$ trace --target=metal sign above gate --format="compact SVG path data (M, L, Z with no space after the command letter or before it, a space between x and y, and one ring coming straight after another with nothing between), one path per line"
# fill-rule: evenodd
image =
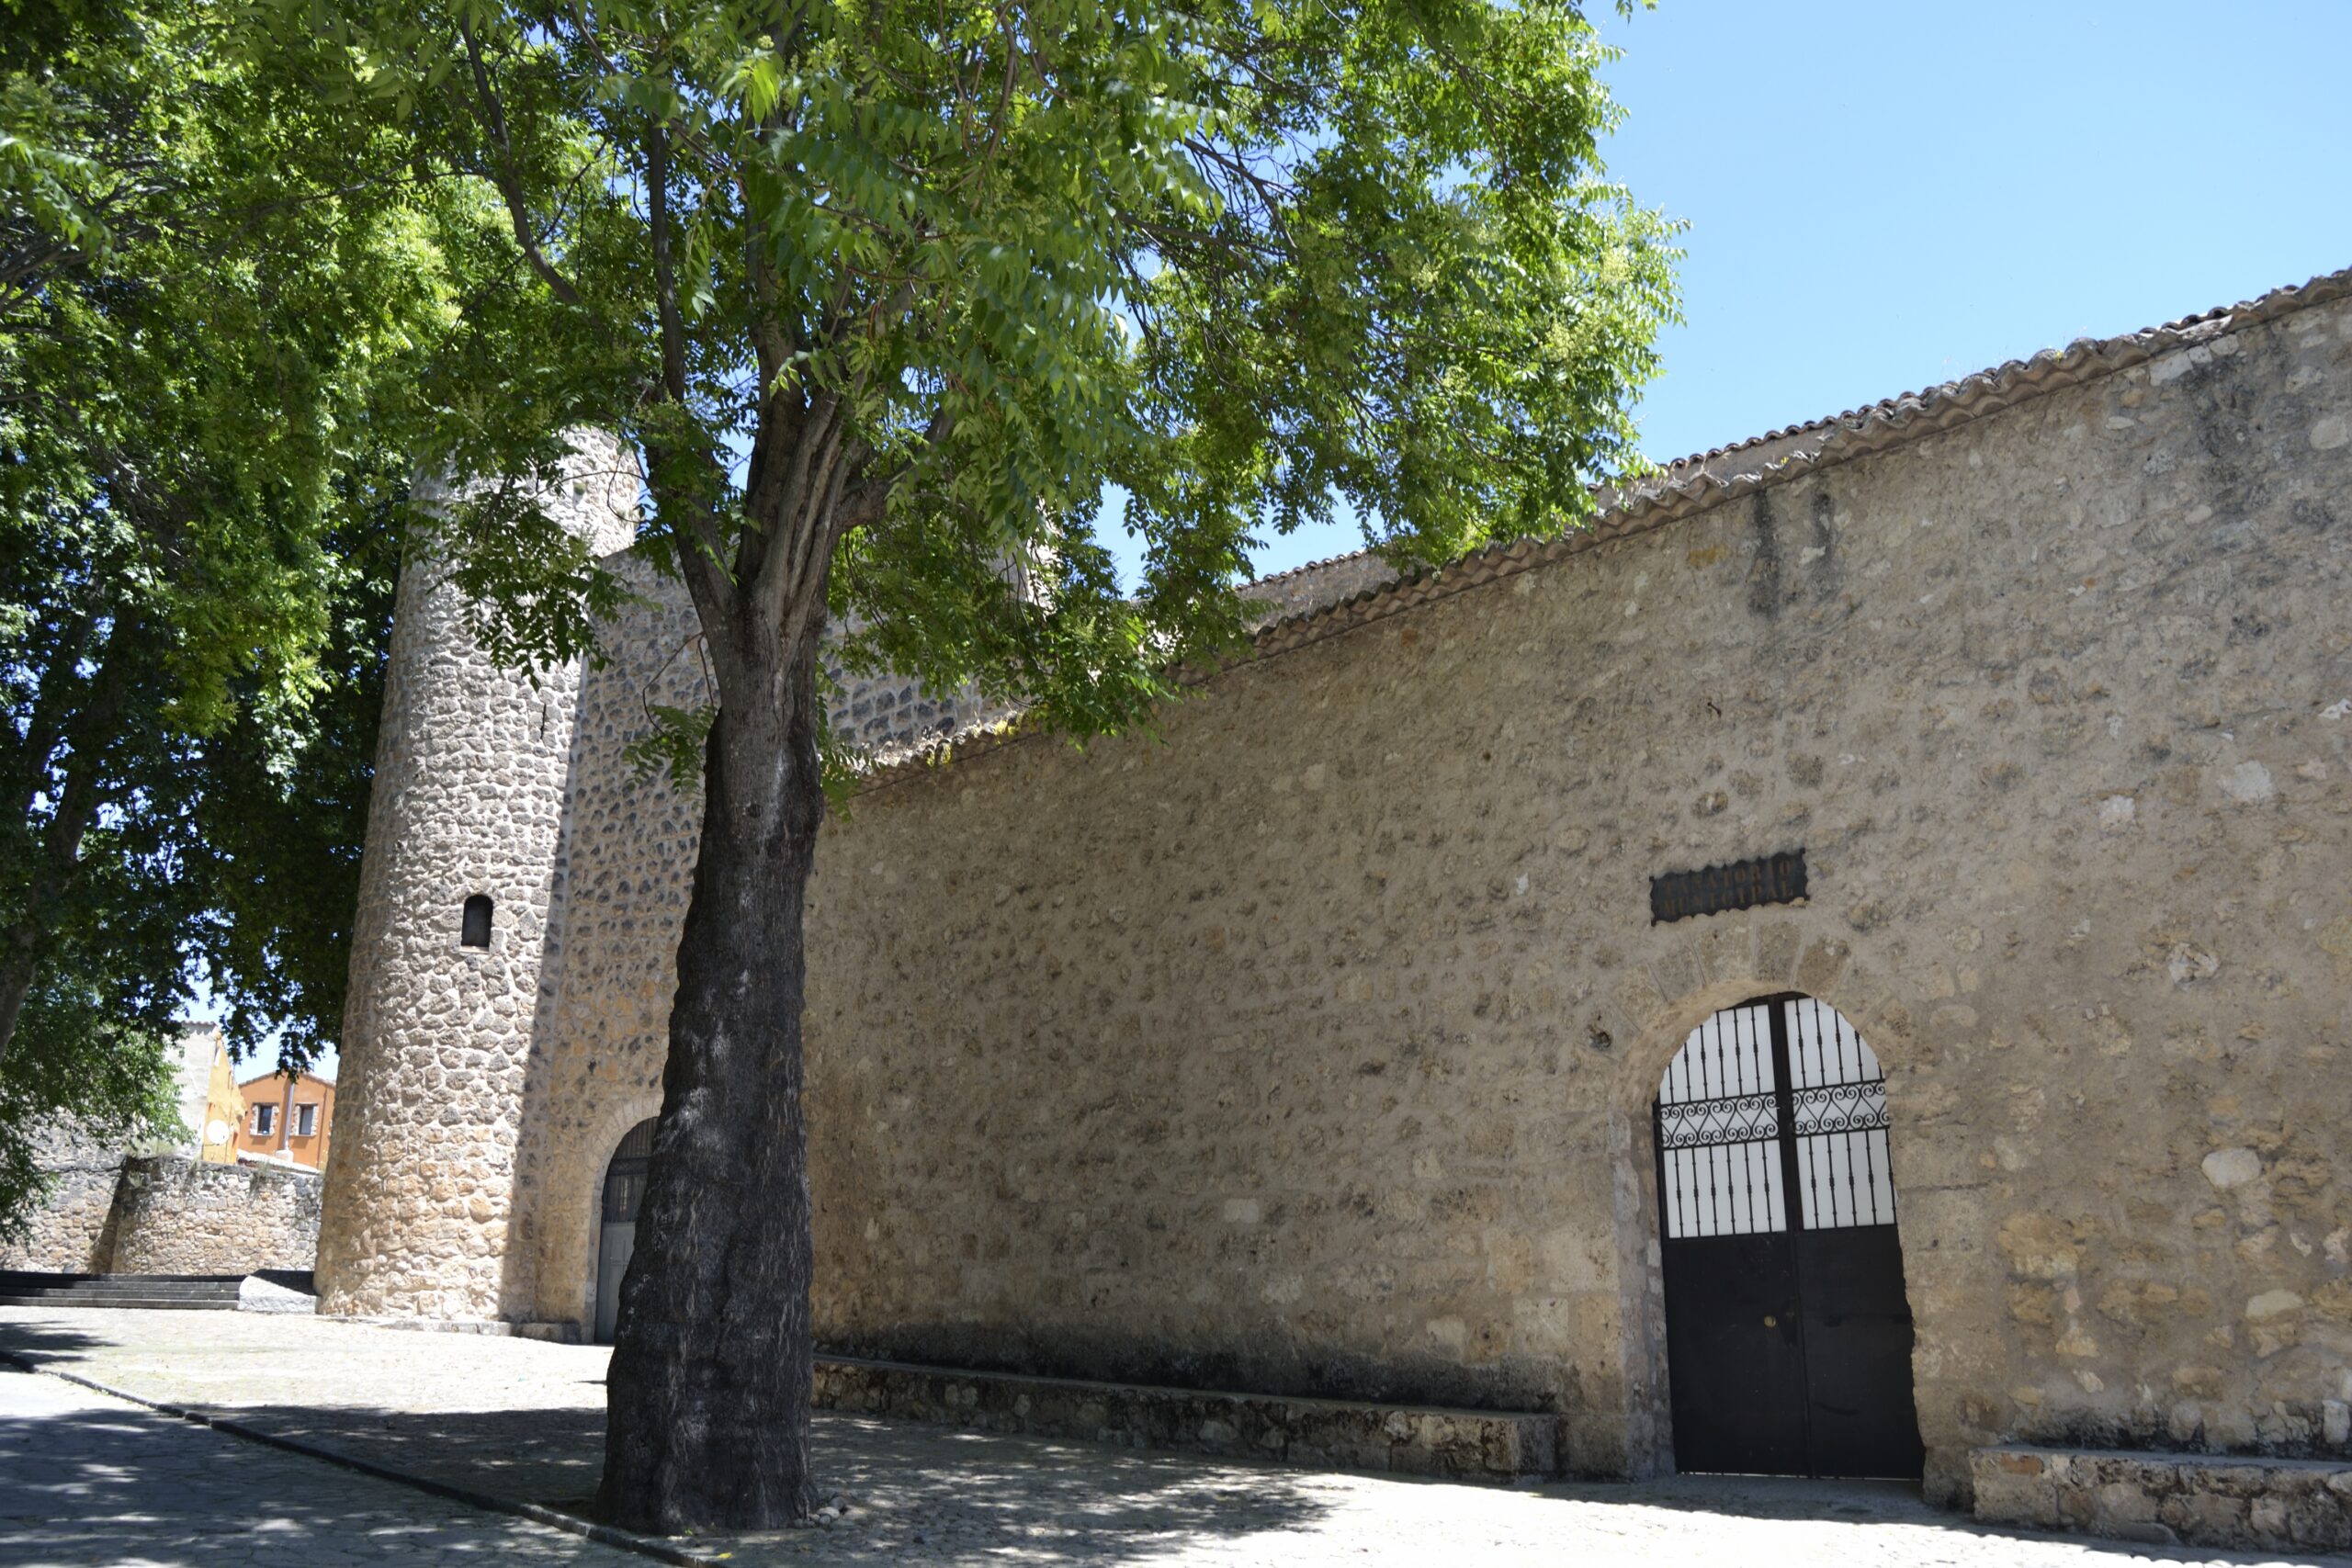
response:
M1667 923L1692 917L1804 899L1807 897L1807 870L1803 848L1771 856L1657 875L1651 881L1652 923Z

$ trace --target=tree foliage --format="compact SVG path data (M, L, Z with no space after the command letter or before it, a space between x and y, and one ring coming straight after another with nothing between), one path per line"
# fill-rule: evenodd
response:
M20 1202L31 1132L60 1109L102 1127L157 1122L172 1021L200 979L227 1008L231 1042L245 1052L275 1033L288 1063L305 1062L337 1029L406 466L403 417L425 350L455 314L439 231L460 196L408 182L397 137L325 110L303 84L226 52L219 16L195 0L6 0L0 36L0 696L8 730L0 767L0 1213Z
M1167 692L1162 671L1229 638L1249 545L1347 503L1392 555L1441 562L1492 536L1557 532L1584 515L1589 486L1635 461L1630 392L1653 372L1652 333L1672 308L1668 226L1601 179L1598 142L1618 118L1595 73L1607 54L1573 3L879 6L287 4L268 13L321 41L314 67L419 130L439 168L474 175L509 212L516 291L470 302L469 359L446 365L445 450L479 482L551 461L571 424L617 426L651 462L652 555L726 570L774 498L754 492L785 408L823 404L840 427L831 618L858 622L857 654L951 687L975 679L1080 733L1132 724ZM591 564L486 509L455 550L509 655L571 653L589 645ZM1131 496L1115 520L1145 541L1142 592L1125 594L1096 536L1110 486ZM545 593L552 557L571 593Z
M1574 527L1594 485L1633 463L1632 392L1653 370L1652 333L1672 308L1668 226L1603 179L1598 144L1617 118L1597 75L1606 55L1576 0L254 0L254 57L309 72L333 100L415 137L418 171L481 191L504 221L462 270L483 280L424 387L443 457L466 487L438 542L494 650L520 660L582 652L619 582L505 480L547 478L575 425L616 429L642 461L650 514L638 548L683 581L698 615L715 709L677 717L672 753L702 750L707 810L672 1019L664 1102L613 1363L605 1498L624 1523L655 1529L776 1523L806 1504L808 1209L799 1103L801 896L820 815L816 642L831 625L854 668L893 667L944 691L971 684L1078 737L1146 723L1184 664L1220 656L1238 636L1250 544L1347 504L1393 558L1438 562L1493 537ZM1121 584L1102 536L1117 525L1143 541L1141 583Z

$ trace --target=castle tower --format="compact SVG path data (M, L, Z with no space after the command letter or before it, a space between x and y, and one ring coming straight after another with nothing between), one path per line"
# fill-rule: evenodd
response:
M463 600L430 560L410 560L399 586L359 898L342 1049L342 1111L327 1168L317 1266L322 1312L484 1321L501 1316L526 1066L560 942L562 836L582 670L578 660L530 676L496 665L466 631ZM601 555L624 547L634 536L639 476L630 454L612 437L579 435L557 491L541 504Z

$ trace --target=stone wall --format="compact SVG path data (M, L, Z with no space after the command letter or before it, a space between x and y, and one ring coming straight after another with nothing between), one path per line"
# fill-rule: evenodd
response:
M1197 1391L970 1371L824 1356L814 1362L813 1401L818 1407L978 1430L1070 1438L1119 1447L1182 1450L1262 1461L1499 1482L1555 1472L1557 1417L1523 1413L1464 1411Z
M514 1185L515 1142L536 1015L561 962L560 865L572 725L581 677L579 661L533 676L500 668L465 632L463 600L423 558L406 563L400 586L354 941L339 1078L340 1119L327 1154L327 1214L318 1262L323 1310L369 1314L400 1308L431 1316L495 1316L505 1300L506 1199ZM603 551L626 546L633 533L638 474L616 442L585 438L544 506ZM489 946L460 945L463 901L477 894L494 900Z
M2074 1530L2163 1546L2186 1545L2276 1552L2340 1552L2352 1548L2352 1467L2341 1462L2284 1459L2236 1459L2132 1452L2065 1451L2002 1445L1972 1453L1975 1517L1996 1525Z
M122 1150L66 1125L55 1125L37 1140L36 1161L49 1182L46 1191L24 1213L24 1233L16 1239L0 1243L0 1269L50 1272L89 1272L101 1270L113 1241L108 1228L124 1157Z
M103 1271L128 1274L244 1274L266 1269L308 1270L317 1254L322 1182L317 1173L303 1169L202 1163L174 1155L130 1159L122 1166L111 1251Z
M1636 1473L1672 1462L1647 1109L1664 1064L1713 1010L1793 987L1852 1019L1886 1066L1930 1495L1964 1501L1971 1448L2012 1440L2314 1454L2342 1450L2329 1405L2352 1394L2352 1179L2340 1126L2352 1002L2352 309L2334 286L2302 303L2018 369L1859 421L1757 481L1704 481L1563 549L1521 547L1270 636L1164 719L1165 742L1015 740L881 776L828 831L812 890L808 1035L820 1338L845 1354L1001 1371L1559 1414L1567 1469ZM594 1201L613 1145L654 1107L697 805L619 766L680 610L636 616L585 689L566 820L564 952L519 1102L482 1094L444 1113L521 1133L513 1189L425 1160L415 1177L514 1217L512 1235L474 1227L510 1316L583 1322L594 1271ZM1802 846L1813 869L1808 903L1652 926L1650 876ZM422 1204L371 1231L379 1310L450 1314L455 1296L391 1288L441 1235Z
M44 1163L56 1178L48 1198L28 1215L31 1229L27 1240L0 1250L0 1269L68 1273L241 1274L263 1269L311 1269L320 1230L322 1180L312 1171L195 1161L182 1155L131 1156L86 1138L62 1134L51 1142Z

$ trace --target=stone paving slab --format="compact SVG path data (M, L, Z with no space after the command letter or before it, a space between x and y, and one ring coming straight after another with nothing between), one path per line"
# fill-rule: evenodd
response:
M692 1543L735 1564L866 1565L906 1562L1002 1564L1521 1564L1565 1568L1619 1563L1827 1568L2111 1568L2140 1562L2251 1563L2347 1560L2178 1551L1992 1529L1925 1507L1912 1488L1890 1484L1693 1477L1640 1484L1562 1483L1506 1488L1340 1472L1306 1472L823 1414L814 1426L820 1482L848 1510L825 1528ZM532 1501L576 1504L593 1492L601 1453L604 1350L503 1337L412 1334L327 1320L130 1313L0 1311L0 1348L142 1397L219 1412L255 1427L445 1481Z
M247 1563L282 1568L372 1568L376 1565L562 1564L579 1568L642 1568L644 1559L516 1518L443 1502L395 1483L373 1479L239 1440L53 1378L0 1370L0 1566L14 1568L86 1563L112 1568L230 1568Z

